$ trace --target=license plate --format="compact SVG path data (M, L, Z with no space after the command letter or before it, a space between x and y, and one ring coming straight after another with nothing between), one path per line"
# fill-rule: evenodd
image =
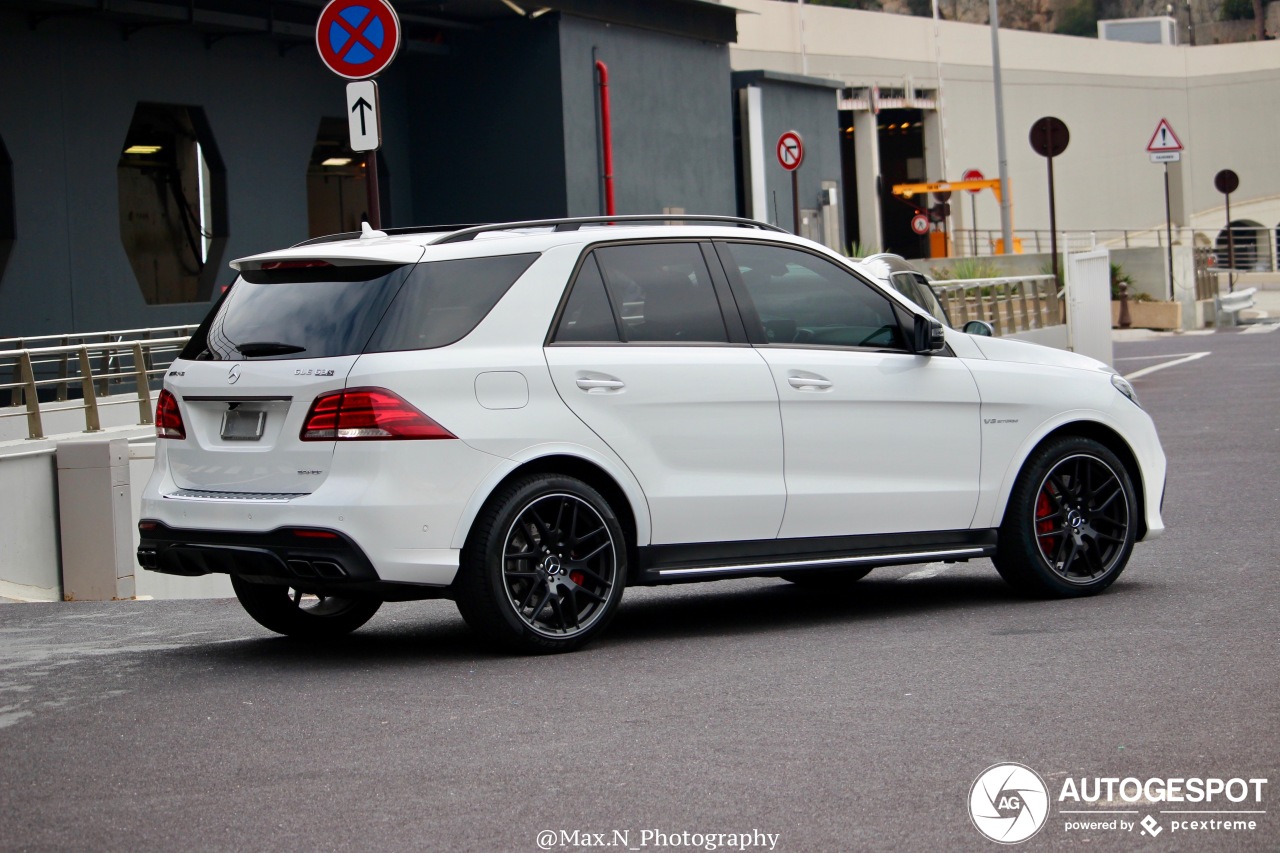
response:
M257 441L262 437L267 413L263 411L228 409L223 416L221 428L221 436L223 440L236 441Z

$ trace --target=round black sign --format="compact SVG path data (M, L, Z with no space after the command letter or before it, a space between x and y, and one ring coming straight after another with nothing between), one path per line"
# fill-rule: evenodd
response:
M1035 122L1032 126L1029 137L1031 146L1039 155L1050 158L1061 155L1067 148L1070 136L1066 124L1056 117L1043 117Z
M1225 194L1229 194L1235 191L1239 185L1239 179L1237 174L1232 170L1228 169L1224 169L1215 174L1214 183L1217 190Z
M946 190L940 190L933 193L934 198L939 202L944 202L948 201L951 195L951 192Z

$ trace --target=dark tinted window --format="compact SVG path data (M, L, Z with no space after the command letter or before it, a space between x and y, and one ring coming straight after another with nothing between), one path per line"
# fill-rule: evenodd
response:
M555 342L616 342L620 340L618 329L594 255L589 255L584 261L573 286L554 338Z
M771 245L732 243L730 253L759 316L767 339L772 343L901 348L902 340L896 317L889 300L850 272L831 262L802 251Z
M240 360L247 358L315 358L361 353L410 270L408 266L365 266L245 272L232 286L205 327L195 333L181 357L189 359Z
M470 332L538 255L526 254L393 266L355 266L245 271L183 351L183 359L241 360L247 358L317 358L381 351L433 348L452 344Z
M437 348L454 343L470 333L539 255L522 254L422 263L415 265L365 350L371 352Z
M692 243L642 244L601 248L595 252L605 279L612 303L621 316L625 340L629 342L727 342L728 338L713 286L699 247Z

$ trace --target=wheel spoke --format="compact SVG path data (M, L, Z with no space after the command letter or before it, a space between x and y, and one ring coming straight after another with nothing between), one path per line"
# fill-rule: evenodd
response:
M300 607L301 598L303 594L301 590L295 589L292 598L294 605Z
M1073 536L1064 537L1070 544L1070 550L1062 564L1061 572L1065 575L1071 574L1072 566L1077 558L1081 549Z
M504 556L504 559L509 560L536 559L540 554L536 551L524 551L516 553L509 553Z
M1123 489L1117 481L1116 486L1107 499L1101 503L1095 506L1091 506L1092 512L1102 512L1114 501L1116 497L1123 494ZM1095 492L1091 497L1091 499L1099 493Z
M544 582L540 582L531 584L527 593L519 604L517 609L522 613L528 605L529 602L533 597L536 592Z
M568 632L569 625L564 612L563 599L559 597L553 596L550 599L551 608L558 619L562 631Z
M575 590L575 594L580 593L584 595L596 603L604 603L605 597L599 595L583 586L579 585Z
M530 619L536 621L551 598L553 594L553 588L548 584L544 584L546 587L546 591L536 607L531 612Z

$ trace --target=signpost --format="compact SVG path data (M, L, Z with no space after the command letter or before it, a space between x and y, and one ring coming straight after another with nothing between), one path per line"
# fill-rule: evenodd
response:
M384 71L396 56L401 42L401 30L398 15L387 0L331 0L321 12L316 29L316 47L322 62L337 75L352 81L347 87L347 109L351 150L366 153L366 178L369 224L374 229L381 229L380 200L376 151L381 146L380 117L377 84L371 79Z
M1214 180L1215 188L1225 196L1226 228L1228 239L1228 263L1229 271L1228 276L1229 292L1234 292L1234 272L1235 266L1234 243L1230 210L1230 194L1239 187L1239 177L1232 169L1223 169L1216 174Z
M792 188L794 233L800 236L801 230L800 205L798 187L798 170L804 159L804 148L802 139L798 132L789 129L779 137L776 147L776 152L778 160L783 169L790 172Z
M978 255L977 244L976 199L982 189L970 189L972 218L971 221L971 234L972 256ZM971 169L964 172L962 176L962 180L967 181L980 181L985 179L984 174L979 170L975 169Z
M1034 123L1030 132L1030 144L1034 151L1047 159L1048 171L1049 220L1051 235L1052 271L1057 282L1059 272L1059 260L1057 246L1055 195L1053 158L1060 155L1066 150L1070 138L1067 126L1057 117L1043 117Z
M1167 240L1168 286L1168 299L1172 301L1174 297L1173 271L1172 233L1168 163L1180 161L1183 146L1166 119L1161 118L1146 148L1152 162L1162 164L1164 168L1164 184Z
M352 82L347 85L347 109L349 124L350 145L354 152L376 151L381 145L380 126L380 111L377 84L373 80Z

